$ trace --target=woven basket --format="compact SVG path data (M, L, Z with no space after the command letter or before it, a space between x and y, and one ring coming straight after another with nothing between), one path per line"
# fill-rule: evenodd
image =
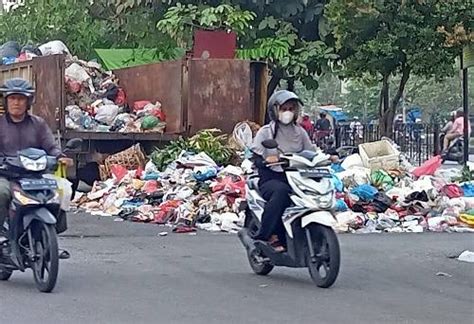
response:
M107 157L104 163L104 165L100 165L99 168L101 179L104 180L111 178L111 169L113 165L119 165L124 167L128 170L133 170L139 167L143 168L146 162L146 157L141 148L140 144L137 144L123 151L111 156Z

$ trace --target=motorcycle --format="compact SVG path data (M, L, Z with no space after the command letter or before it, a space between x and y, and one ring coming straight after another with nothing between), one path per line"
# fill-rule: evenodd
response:
M318 287L327 288L334 284L339 272L340 262L340 251L338 239L332 227L336 222L332 212L336 205L335 189L331 180L332 176L327 167L330 163L327 155L306 151L296 154L285 154L281 156L280 162L266 165L270 167L278 165L283 167L293 192L291 198L293 205L286 209L282 217L287 239L287 252L276 252L270 243L252 239L259 230L266 201L261 197L258 187L258 176L249 177L246 184L246 191L247 205L244 226L238 233L239 238L246 249L249 262L254 272L259 275L268 275L275 266L283 266L295 268L307 267L312 280ZM261 144L268 149L275 149L279 145L273 140L266 140Z
M463 164L464 162L464 137L462 136L451 141L451 142L447 151L442 153L442 162L449 161L454 161L460 163L458 164ZM441 136L440 140L442 144L444 141L444 136L446 135L441 135Z
M11 185L12 200L8 215L0 228L7 238L0 243L0 281L9 280L14 270L24 272L29 268L32 269L36 286L40 292L51 292L56 285L59 267L59 258L57 236L55 225L60 212L60 198L56 180L42 177L47 173L54 171L58 164L57 158L48 156L44 150L29 148L18 152L16 157L0 157L0 175L10 181ZM67 143L65 152L76 148L81 145L82 139L72 139Z

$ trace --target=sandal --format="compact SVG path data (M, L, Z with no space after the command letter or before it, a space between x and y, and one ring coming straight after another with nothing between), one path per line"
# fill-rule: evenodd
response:
M273 236L272 236L268 242L273 248L274 248L275 252L280 253L286 252L286 248L280 243L277 236L275 235Z
M59 249L59 259L64 260L69 259L71 256L69 252L68 251Z

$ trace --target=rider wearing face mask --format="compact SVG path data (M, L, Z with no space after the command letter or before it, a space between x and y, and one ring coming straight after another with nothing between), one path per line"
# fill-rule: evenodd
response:
M255 235L254 239L271 242L276 251L281 252L285 251L286 241L285 230L283 226L282 217L284 210L291 205L290 194L291 190L284 172L281 167L267 167L265 163L274 163L279 161L278 157L279 153L277 149L267 149L262 146L263 140L273 139L278 143L280 151L284 153L296 153L306 150L315 150L306 131L296 123L302 102L295 93L289 91L283 90L274 93L268 101L268 111L271 122L260 129L255 138L252 147L254 153L255 163L258 169L259 175L259 188L263 198L267 201L262 218L261 230Z

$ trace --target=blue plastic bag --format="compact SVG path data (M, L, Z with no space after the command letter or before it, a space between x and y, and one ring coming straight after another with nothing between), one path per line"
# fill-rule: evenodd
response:
M217 171L215 168L209 167L204 171L200 171L193 173L194 178L198 181L201 182L211 179L217 176Z
M467 197L474 197L474 183L466 183L461 186L464 192L464 196Z
M344 200L338 199L336 202L336 207L335 207L337 212L344 212L348 210L348 207Z
M344 190L344 186L342 182L336 175L332 175L332 176L331 180L337 192L343 192Z
M376 188L370 185L366 184L357 187L352 190L351 193L359 197L361 200L369 202L373 200L378 191Z
M346 170L341 166L341 164L339 163L333 163L331 166L332 170L336 173L342 172Z

